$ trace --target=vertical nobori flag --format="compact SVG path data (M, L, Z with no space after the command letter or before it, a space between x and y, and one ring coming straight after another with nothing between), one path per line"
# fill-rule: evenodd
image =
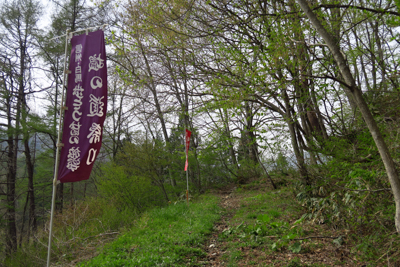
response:
M71 39L72 50L71 51L66 99L66 108L64 118L63 133L62 142L64 145L61 150L60 159L60 166L58 174L58 179L61 183L85 180L89 178L94 162L99 153L101 147L103 124L106 116L107 98L107 74L104 32L101 30L76 36Z
M186 129L185 140L186 155L186 159L184 171L187 171L188 163L188 154L190 142L191 131L190 131Z

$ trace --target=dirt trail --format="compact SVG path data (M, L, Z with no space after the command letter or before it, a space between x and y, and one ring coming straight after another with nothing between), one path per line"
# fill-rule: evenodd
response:
M237 266L330 266L366 266L361 263L356 263L353 258L347 246L335 247L332 243L332 239L323 239L312 240L313 243L317 242L317 247L297 254L287 250L279 252L273 252L267 253L262 247L254 248L243 246L241 249L244 255L241 259L236 262ZM235 193L236 187L233 186L228 189L214 192L214 194L220 197L220 205L223 209L220 220L214 226L214 230L204 247L204 249L207 254L205 257L198 261L196 266L227 266L228 253L230 243L219 238L225 229L232 226L230 223L234 215L242 206L243 194ZM335 234L339 235L340 233L333 233L329 231L329 234ZM299 261L292 262L295 258Z
M219 205L223 208L221 220L214 225L214 231L209 239L205 245L205 249L207 256L201 261L199 263L200 266L225 266L225 262L222 260L222 256L224 255L226 248L225 242L221 242L218 237L224 230L228 228L228 223L235 213L235 211L240 205L241 197L235 193L236 187L231 187L227 189L215 192L215 196L216 195L220 197L220 201Z

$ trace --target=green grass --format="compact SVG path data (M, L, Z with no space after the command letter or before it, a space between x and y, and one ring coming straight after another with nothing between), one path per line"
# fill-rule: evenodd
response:
M163 208L157 208L144 214L138 223L129 231L109 245L96 257L86 262L81 263L79 266L144 266L190 266L192 262L196 262L198 258L204 256L203 243L212 231L214 223L220 218L217 202L217 197L206 195L195 203L187 204L183 202Z
M295 203L288 187L280 190L267 192L253 191L249 190L236 192L236 194L242 195L242 200L238 209L230 222L229 228L221 234L221 239L225 240L228 244L228 249L224 257L229 266L236 266L236 263L241 259L241 255L238 250L239 247L246 247L251 249L258 248L274 253L274 251L279 251L283 248L295 251L300 250L300 245L291 240L302 235L301 227L297 227L293 224L287 222L300 217L299 207ZM275 235L278 238L270 238Z

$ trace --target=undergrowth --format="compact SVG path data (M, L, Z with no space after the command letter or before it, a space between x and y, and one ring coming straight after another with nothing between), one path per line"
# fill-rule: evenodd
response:
M75 204L65 208L62 213L56 213L54 218L51 257L52 266L68 266L73 265L79 260L95 253L97 248L113 239L119 234L129 228L138 217L138 214L133 210L125 209L121 209L117 206L110 199L92 198ZM34 237L28 242L24 242L12 256L4 260L5 266L18 266L41 267L46 265L48 240L49 236L48 227L47 223L44 229L40 229Z
M395 207L389 183L382 165L379 161L366 162L353 164L332 159L319 169L319 176L325 178L317 180L313 187L306 187L298 183L294 189L296 193L296 199L305 209L302 218L315 224L324 224L333 229L341 229L346 232L345 239L356 259L367 263L371 266L377 266L400 263L400 245L394 222Z

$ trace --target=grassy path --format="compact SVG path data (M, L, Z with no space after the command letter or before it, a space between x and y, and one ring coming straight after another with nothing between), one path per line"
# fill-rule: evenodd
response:
M80 263L79 266L91 266L95 267L106 266L114 267L121 266L191 266L196 262L199 257L203 257L205 253L202 249L204 243L207 238L212 232L214 223L219 219L220 215L219 208L217 204L218 198L211 195L204 195L194 203L188 205L184 202L173 204L163 208L156 208L142 215L140 220L136 223L134 227L107 246L101 251L99 255L86 262Z
M346 246L343 232L333 230L321 225L310 224L297 219L301 218L301 211L294 201L293 195L288 188L273 191L261 184L253 185L242 188L216 193L220 200L220 206L223 210L221 218L214 226L214 230L204 246L206 256L199 259L195 266L289 266L293 267L302 266L363 266L362 262L357 262L356 256L350 252L350 248Z
M350 248L346 243L345 233L330 228L325 225L313 224L299 220L302 213L289 188L283 188L279 190L271 190L262 181L254 184L212 192L201 197L188 205L184 202L175 204L162 208L157 208L144 214L134 227L100 251L99 255L86 262L81 262L79 266L212 266L287 266L291 267L312 266L363 266L363 263L357 261L357 254L352 253Z

